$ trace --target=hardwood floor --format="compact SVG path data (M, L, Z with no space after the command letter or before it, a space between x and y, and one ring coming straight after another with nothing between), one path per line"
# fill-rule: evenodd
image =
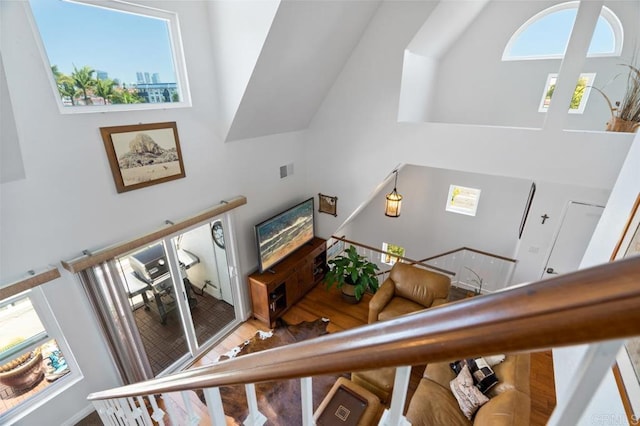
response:
M366 294L361 302L356 305L348 304L341 299L339 290L333 289L327 292L323 285L318 285L301 300L284 314L283 319L289 323L294 324L304 321L309 321L324 317L331 319L327 330L332 333L367 324L368 305L371 295ZM531 364L531 425L537 426L546 424L555 406L555 393L552 356L550 351L532 353ZM244 323L212 350L193 365L197 366L215 362L218 357L251 337L259 330L265 331L269 329L264 323L252 319ZM409 401L421 377L424 367L413 367L407 401Z

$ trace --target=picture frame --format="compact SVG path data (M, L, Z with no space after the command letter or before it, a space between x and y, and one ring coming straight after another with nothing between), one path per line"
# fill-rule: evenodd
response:
M337 196L331 196L319 193L319 203L318 212L334 215L332 216L337 217L337 200L338 200Z
M186 177L181 151L176 122L157 123L103 127L100 130L118 194Z
M629 422L640 420L640 337L635 337L627 340L618 354L613 369L614 375ZM613 261L640 254L640 194L638 194L633 206L629 217L618 242L615 247L610 260Z

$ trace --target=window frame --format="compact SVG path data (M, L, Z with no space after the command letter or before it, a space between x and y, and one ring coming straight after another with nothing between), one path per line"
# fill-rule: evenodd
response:
M587 104L590 96L591 88L596 77L596 73L580 73L579 78L587 77L587 83L580 103L578 109L573 109L569 108L567 113L574 114L583 114ZM543 91L541 100L539 105L538 112L543 113L548 113L548 105L545 109L544 102L545 104L546 95L551 85L550 83L554 77L557 82L558 73L549 73L546 80Z
M40 54L47 71L47 77L58 108L61 114L105 113L106 112L155 110L191 107L192 103L188 80L186 63L181 35L179 17L177 13L143 5L129 3L119 0L60 0L67 2L119 12L127 13L166 21L168 28L177 87L180 101L176 102L128 104L65 106L60 96L55 79L51 70L51 65L38 25L28 0L24 4Z
M16 300L25 297L29 297L33 307L45 329L47 337L25 348L24 352L28 351L51 340L55 340L65 359L70 371L65 376L61 377L41 391L19 403L0 415L0 424L5 422L11 424L26 416L65 391L84 378L82 373L73 353L51 308L41 287L36 287L2 300L3 305L8 300Z
M513 46L522 33L526 31L530 25L540 20L553 13L563 10L574 9L578 10L579 1L571 1L551 6L537 13L530 18L515 31L507 43L503 52L502 61L522 61L531 60L562 59L566 53L559 54L555 54L524 56L511 56L510 52ZM624 30L621 21L611 9L603 5L599 17L602 17L612 30L614 37L614 47L613 52L607 53L591 53L587 52L587 58L617 57L621 55L624 42Z

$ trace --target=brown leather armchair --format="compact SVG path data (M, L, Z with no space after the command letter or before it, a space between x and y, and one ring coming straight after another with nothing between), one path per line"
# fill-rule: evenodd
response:
M460 409L457 401L450 389L450 381L454 379L455 375L451 369L448 362L432 363L427 366L424 374L410 402L406 416L413 426L466 426L470 425L481 426L528 426L530 422L531 403L530 396L530 354L518 354L516 355L507 355L503 362L492 367L499 381L486 395L490 398L489 402L480 407L471 421L466 418Z
M387 279L383 283L370 301L369 306L368 322L371 323L396 317L402 315L447 303L451 281L448 276L404 263L396 263L392 268Z

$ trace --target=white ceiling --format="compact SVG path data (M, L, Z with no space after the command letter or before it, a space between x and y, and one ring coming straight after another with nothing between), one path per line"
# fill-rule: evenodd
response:
M280 3L272 25L228 134L227 141L243 139L304 129L308 127L309 123L355 47L380 4L380 0L344 1L327 1L315 0L307 1L285 0Z

